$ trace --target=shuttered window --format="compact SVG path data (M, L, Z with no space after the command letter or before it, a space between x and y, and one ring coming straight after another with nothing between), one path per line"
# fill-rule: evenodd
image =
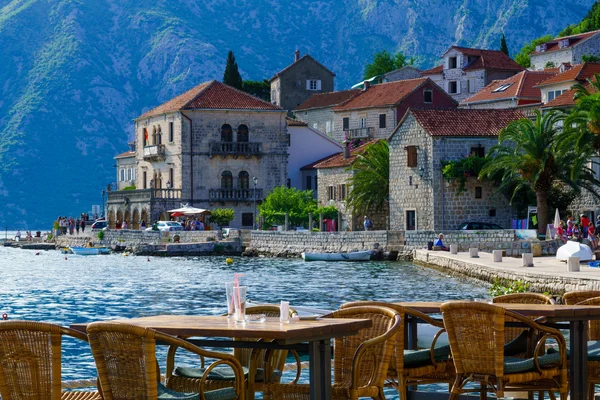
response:
M415 146L408 146L406 147L407 153L407 166L412 168L417 167L418 163L417 162L417 147Z

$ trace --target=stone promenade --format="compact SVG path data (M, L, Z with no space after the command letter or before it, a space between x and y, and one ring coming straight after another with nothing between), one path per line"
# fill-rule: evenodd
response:
M521 258L503 257L502 262L494 262L492 253L479 252L479 258L470 258L469 252L461 252L457 254L441 251L414 250L413 263L435 268L451 274L461 275L492 283L495 278L524 281L530 284L530 290L537 292L547 292L553 295L560 295L567 291L578 290L600 290L600 268L589 267L587 262L581 263L579 272L569 272L565 262L557 261L554 256L540 257L533 258L534 267L523 267L523 262Z

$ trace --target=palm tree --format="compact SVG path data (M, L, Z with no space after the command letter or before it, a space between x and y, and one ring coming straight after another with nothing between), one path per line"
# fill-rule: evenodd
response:
M364 211L379 209L383 209L388 203L389 189L389 151L388 142L382 140L368 146L363 154L359 154L353 164L346 169L353 172L353 176L349 179L350 190L347 197L346 204L352 209L354 214Z
M570 114L565 120L566 134L564 138L565 142L565 146L569 145L575 147L578 151L582 151L588 154L596 153L600 151L600 74L595 74L593 78L589 78L587 85L577 84L572 87L575 91L574 97L575 105Z
M563 146L566 141L561 140L563 115L555 110L543 115L537 110L535 122L527 118L512 122L499 133L499 144L492 148L485 164L480 173L481 178L489 178L502 174L499 190L511 188L513 199L518 190L529 187L536 195L538 222L538 232L544 234L548 220L548 193L555 182L568 186L579 192L583 187L597 196L595 185L600 182L594 178L592 170L588 167L590 158L585 154L576 151L573 147ZM572 171L576 168L577 172Z

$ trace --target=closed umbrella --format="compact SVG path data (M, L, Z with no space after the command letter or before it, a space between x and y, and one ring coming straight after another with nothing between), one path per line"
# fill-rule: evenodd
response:
M559 227L560 223L560 218L559 211L560 210L556 209L555 214L553 226L556 230Z

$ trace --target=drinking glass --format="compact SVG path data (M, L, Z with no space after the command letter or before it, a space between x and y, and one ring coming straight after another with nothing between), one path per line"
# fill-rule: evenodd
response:
M234 321L237 323L244 323L246 320L246 302L247 286L236 286L232 288L233 292L234 312Z
M225 283L226 294L227 306L227 318L232 318L234 314L234 306L233 291L233 287L234 283L232 282L229 282Z

